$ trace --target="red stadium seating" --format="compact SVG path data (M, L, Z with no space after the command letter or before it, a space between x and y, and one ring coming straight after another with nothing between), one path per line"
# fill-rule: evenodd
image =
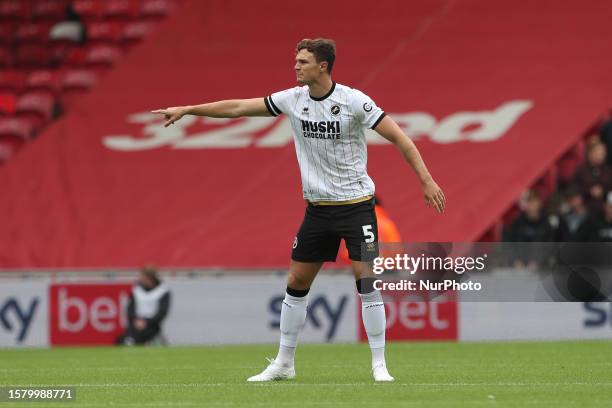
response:
M65 7L69 2L65 0L37 0L33 6L32 11L32 19L35 20L60 21L65 15Z
M23 24L18 27L16 31L15 41L22 45L28 43L44 44L48 42L49 31L51 27L51 23L43 22L30 22L32 23Z
M66 53L66 54L62 62L65 66L71 67L75 67L82 66L85 60L85 54L88 49L81 47L68 47Z
M26 91L30 92L35 91L45 92L51 95L57 95L59 88L59 82L60 72L56 71L46 70L37 70L31 72L28 76L26 82Z
M26 44L17 48L15 60L15 65L23 69L42 68L48 67L51 61L51 51L48 46L37 44Z
M47 124L52 119L53 115L55 101L53 97L46 93L34 92L30 92L20 96L16 104L15 115L27 121L36 132Z
M26 143L31 140L34 134L33 130L28 121L18 118L0 118L0 144L4 145L7 151L5 153L9 156L13 154L21 148Z
M9 47L0 45L0 68L5 68L12 67L14 63L14 59L13 54L10 48Z
M111 68L121 55L121 50L118 46L108 45L95 45L88 48L85 54L84 64L88 67L98 69L102 69Z
M107 45L119 44L120 42L123 30L123 24L119 22L112 22L103 21L99 22L90 22L87 26L88 43L92 45L98 45L102 44Z
M4 92L0 92L0 117L5 116L11 116L15 112L16 102L16 96L14 93Z
M150 33L154 28L154 23L146 21L138 21L136 22L128 23L124 28L121 38L122 44L129 47L140 41Z
M138 20L141 13L146 20L157 20L168 15L172 4L164 1L120 0L0 0L0 118L19 118L12 122L3 122L4 130L10 129L13 134L27 125L27 133L40 132L52 119L59 100L64 108L73 106L76 101L93 87L99 75L109 70L121 56L123 50L142 40L152 29L155 22ZM87 37L85 45L80 43L81 39L71 27L65 26L63 31L59 29L58 23L65 18L67 4L71 5L87 27ZM4 162L17 150L21 142L7 145L3 142L0 162ZM13 136L13 140L23 140Z
M88 21L97 19L100 17L102 9L104 2L100 1L92 0L77 0L73 2L73 6L75 10L83 19Z
M30 15L31 2L22 0L7 0L0 2L0 21L4 20L7 21L24 21L28 19Z
M65 73L61 81L61 103L64 108L68 108L72 106L76 100L89 91L96 83L96 73L90 70L82 69L77 70L70 70Z
M0 21L0 45L10 45L13 43L15 34L16 27L16 23L12 21Z
M102 16L105 20L123 21L126 22L132 20L138 16L139 10L139 0L108 0L104 5Z
M0 70L0 92L11 92L16 94L20 92L24 89L26 78L26 72L19 70Z
M140 9L140 18L149 20L153 19L154 20L163 19L169 14L171 5L168 1L164 0L143 0Z

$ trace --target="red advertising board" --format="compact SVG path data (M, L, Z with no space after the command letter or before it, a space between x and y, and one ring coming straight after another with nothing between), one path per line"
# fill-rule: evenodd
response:
M385 306L387 327L386 334L386 340L416 341L427 340L458 340L458 304L454 293L448 292L433 299L426 293L417 293L411 292L407 297L403 292L383 291L383 295ZM363 325L359 322L359 341L368 341ZM359 314L361 318L361 307L359 301Z
M54 284L50 286L49 293L49 329L51 345L111 345L126 325L126 312L132 284L121 284Z

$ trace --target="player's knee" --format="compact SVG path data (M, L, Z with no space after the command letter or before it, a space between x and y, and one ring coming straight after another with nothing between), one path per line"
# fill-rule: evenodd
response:
M290 272L288 278L288 282L287 286L296 290L305 290L309 289L311 284L310 279L300 275L299 273L294 272Z

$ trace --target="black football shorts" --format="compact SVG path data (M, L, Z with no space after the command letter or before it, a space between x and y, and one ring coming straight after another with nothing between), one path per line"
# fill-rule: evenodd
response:
M306 209L303 222L294 240L292 254L292 259L299 262L316 262L335 261L336 259L341 239L344 239L349 253L349 259L357 261L371 261L378 256L378 232L376 215L374 209L375 201L371 199L360 203L341 205L322 205L316 206L309 203Z

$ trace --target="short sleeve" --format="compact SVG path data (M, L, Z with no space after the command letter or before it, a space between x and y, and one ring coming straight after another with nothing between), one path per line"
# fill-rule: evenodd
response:
M277 92L265 97L264 100L266 107L272 116L277 116L283 113L286 114L291 111L291 107L294 105L295 99L297 95L296 88L291 88L293 89L289 89Z
M353 94L351 100L351 104L353 112L362 125L367 128L374 129L386 115L385 112L374 103L371 98L366 95L361 91L353 89Z

